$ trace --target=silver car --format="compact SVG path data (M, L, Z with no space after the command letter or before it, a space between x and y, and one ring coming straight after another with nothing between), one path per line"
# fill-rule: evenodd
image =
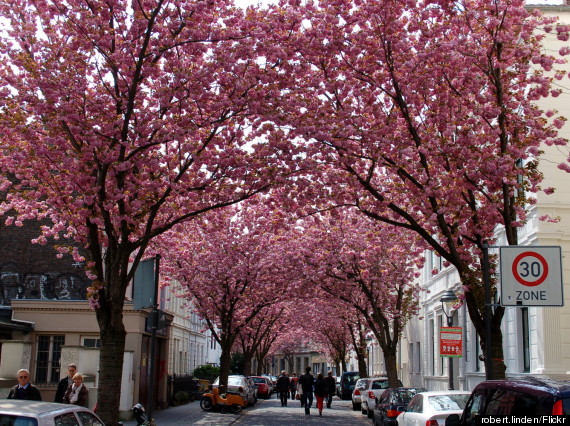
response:
M249 377L241 375L229 375L228 378L228 392L236 393L242 396L248 405L253 406L257 401L257 389L252 379ZM215 381L212 386L216 387L219 386L219 376Z
M1 400L0 405L0 425L39 426L73 425L86 426L105 426L101 419L89 409L75 405L37 401L19 400L12 399L8 400Z

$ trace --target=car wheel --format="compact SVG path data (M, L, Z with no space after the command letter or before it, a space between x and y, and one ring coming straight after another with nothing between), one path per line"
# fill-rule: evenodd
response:
M241 405L237 404L233 404L231 407L231 411L234 413L239 413L244 408Z
M367 410L367 417L370 418L374 418L374 414L373 410Z
M353 402L352 405L353 411L358 411L359 407L358 404L357 404Z
M367 414L367 410L363 408L365 407L361 406L361 412L363 415Z

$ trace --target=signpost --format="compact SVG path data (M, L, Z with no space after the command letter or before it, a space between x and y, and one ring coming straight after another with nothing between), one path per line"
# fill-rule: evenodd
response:
M561 248L556 246L505 246L500 248L501 306L563 306Z

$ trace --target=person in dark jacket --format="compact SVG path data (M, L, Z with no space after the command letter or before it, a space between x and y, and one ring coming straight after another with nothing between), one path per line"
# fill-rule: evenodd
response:
M63 398L69 386L73 384L73 377L77 371L77 366L74 364L69 364L68 367L67 376L60 380L56 392L54 402L63 403Z
M322 414L324 403L324 399L327 395L327 386L322 373L318 373L314 386L315 391L314 391L316 398L316 404L320 417Z
M332 371L328 371L327 377L325 378L324 379L326 385L327 395L326 402L327 408L331 408L332 400L336 390L336 384L335 379L332 374Z
M312 404L313 400L313 387L315 379L310 373L311 369L310 367L306 367L306 373L300 377L298 383L301 387L302 391L301 400L302 405L305 407L305 414L308 415L310 414L310 408Z
M7 399L12 399L35 400L40 401L42 400L41 395L37 387L30 383L30 375L29 370L25 369L20 369L17 373L18 384L13 387L8 394Z
M87 387L83 383L83 375L77 372L73 377L73 384L69 386L63 398L63 402L67 404L72 404L81 406L86 407L88 406L88 391Z
M278 379L276 385L276 389L280 396L281 404L282 407L287 406L287 403L290 385L290 380L285 370L283 370L281 375Z

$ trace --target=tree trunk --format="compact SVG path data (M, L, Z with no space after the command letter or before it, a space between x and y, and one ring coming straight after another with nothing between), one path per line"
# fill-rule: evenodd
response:
M243 368L243 374L247 376L251 376L252 365L252 361L253 355L249 353L244 353Z
M358 363L358 368L360 377L363 378L368 377L367 362L366 356L367 355L363 354L360 350L356 352Z
M220 386L224 386L227 390L228 378L230 370L231 358L231 347L229 348L222 348L222 351L220 359L220 378L219 382Z
M126 333L124 325L122 312L123 304L119 303L115 305L111 304L103 305L97 311L97 318L100 329L101 347L99 365L99 390L97 398L97 413L106 425L116 425L118 421L124 353Z
M398 387L397 361L396 350L390 348L387 350L383 350L386 368L389 385L391 387Z

